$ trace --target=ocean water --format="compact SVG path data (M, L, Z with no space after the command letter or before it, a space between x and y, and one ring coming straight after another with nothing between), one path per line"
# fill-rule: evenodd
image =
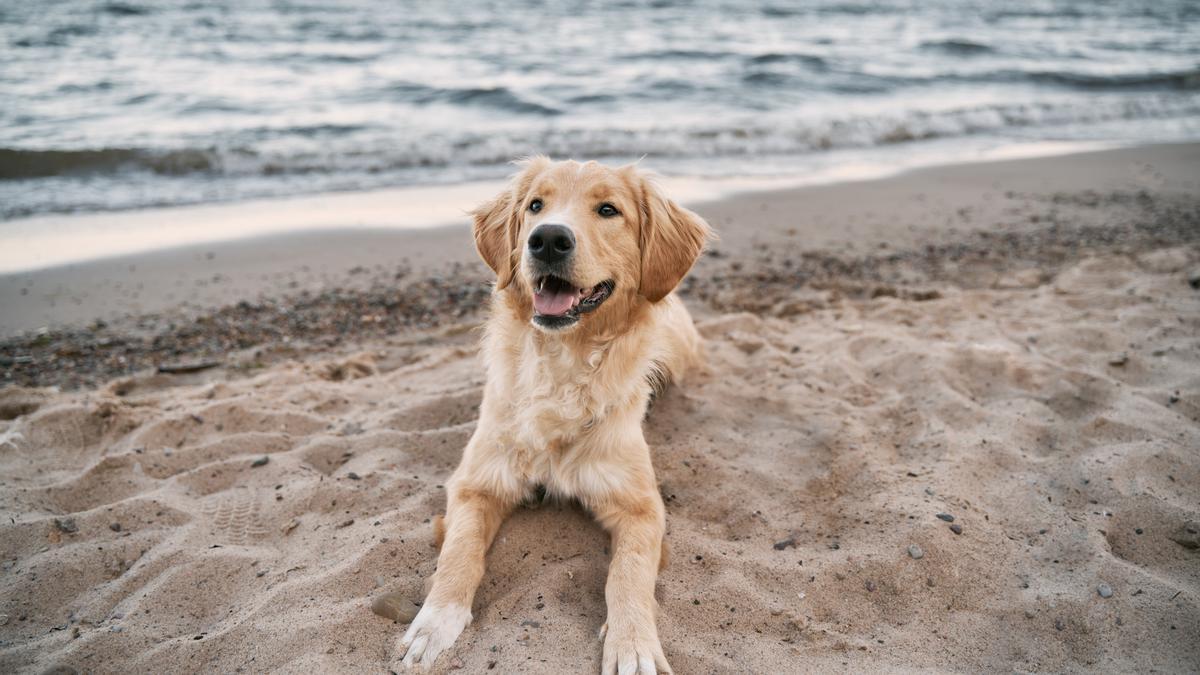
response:
M777 176L802 173L848 152L860 160L876 148L894 155L936 146L952 158L958 145L1039 141L1165 141L1200 138L1200 3L1190 0L988 0L823 0L765 5L723 0L632 2L537 2L325 0L59 0L0 4L0 220L45 213L111 210L393 186L452 183L505 176L511 158L530 153L619 161L639 159L664 172L686 176Z

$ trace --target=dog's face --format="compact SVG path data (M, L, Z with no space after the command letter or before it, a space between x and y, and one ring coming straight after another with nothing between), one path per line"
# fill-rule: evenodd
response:
M705 221L663 196L657 186L634 166L611 168L596 163L556 162L538 156L523 163L523 170L515 177L509 189L475 211L475 239L480 254L497 275L497 288L513 294L534 325L545 331L566 331L604 315L614 318L630 312L639 301L657 302L670 293L692 266L711 233Z

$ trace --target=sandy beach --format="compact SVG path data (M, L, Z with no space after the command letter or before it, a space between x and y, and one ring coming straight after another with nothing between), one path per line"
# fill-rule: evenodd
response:
M1195 672L1200 661L1200 143L922 169L880 180L754 193L693 205L722 235L680 290L707 342L707 368L656 401L645 423L667 510L671 562L658 578L659 634L677 673L980 671ZM0 276L0 670L7 672L388 672L400 626L371 612L371 601L388 592L418 603L436 558L430 521L444 506L443 486L473 429L483 383L476 348L488 278L463 225L410 232L333 230L169 250ZM468 628L438 669L467 672L589 673L599 666L608 537L576 504L548 503L517 512L499 532Z

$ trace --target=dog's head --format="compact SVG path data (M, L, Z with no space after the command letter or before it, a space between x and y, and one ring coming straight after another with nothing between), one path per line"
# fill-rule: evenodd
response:
M658 303L674 289L695 262L712 231L702 218L666 198L651 177L632 165L612 169L594 162L553 162L541 156L519 162L522 169L503 193L474 211L474 234L479 254L497 275L497 289L514 294L535 325L545 331L564 331L596 317L630 312L640 302Z

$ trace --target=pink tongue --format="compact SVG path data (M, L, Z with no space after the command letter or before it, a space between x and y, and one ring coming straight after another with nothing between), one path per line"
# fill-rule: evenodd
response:
M575 304L578 294L572 291L557 291L543 290L534 294L534 309L538 314L552 316L561 316L571 309Z

